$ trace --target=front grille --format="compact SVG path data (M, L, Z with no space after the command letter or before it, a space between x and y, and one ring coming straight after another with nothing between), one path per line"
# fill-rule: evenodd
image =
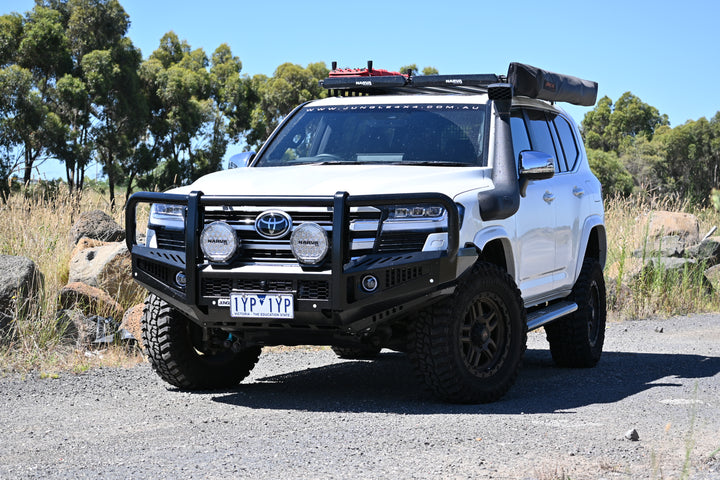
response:
M423 248L428 235L427 232L406 232L386 232L381 235L378 247L378 252L382 253L391 252L408 252L421 251Z
M281 238L275 239L266 239L259 235L255 229L255 220L259 214L269 209L251 208L238 209L206 209L204 213L204 221L205 225L218 221L226 222L234 228L238 239L242 246L240 253L235 260L238 264L276 263L293 264L298 263L290 250L290 232ZM290 208L272 208L285 211L292 219L293 229L305 222L314 222L325 229L331 244L332 241L332 226L333 216L332 211L325 208L319 208L304 210L294 210ZM331 253L329 251L326 258L330 258Z
M299 280L296 287L292 280L265 280L243 279L209 278L203 278L201 284L201 295L204 297L229 297L232 292L237 291L251 291L292 292L297 292L297 298L304 300L327 300L330 295L329 281L320 280Z
M255 229L255 220L259 214L271 208L250 207L236 207L232 209L217 207L204 210L204 225L219 221L226 222L234 228L241 246L239 253L232 261L233 266L252 264L298 264L290 248L290 232L278 239L267 239L260 236ZM397 253L421 251L430 232L426 231L383 231L378 238L381 223L381 212L373 207L352 210L349 215L348 242L349 258L345 258L344 262L374 253ZM327 208L306 208L301 210L290 208L277 207L272 209L285 211L292 219L293 229L305 222L313 222L324 228L332 245L333 211ZM184 232L170 231L158 229L156 233L158 248L167 250L184 251ZM332 253L330 250L326 256L326 263L331 257Z
M330 295L329 282L325 281L298 281L298 298L310 300L324 300L328 299Z

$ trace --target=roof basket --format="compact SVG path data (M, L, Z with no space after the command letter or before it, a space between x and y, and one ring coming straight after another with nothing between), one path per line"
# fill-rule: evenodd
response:
M372 60L366 69L337 69L337 62L332 62L332 70L327 78L320 81L321 86L329 90L331 96L381 95L386 94L469 94L486 93L489 85L506 82L512 84L515 96L525 96L553 102L565 102L582 106L594 106L597 96L597 83L566 75L551 72L527 65L514 62L510 64L507 77L494 74L469 74L412 76L410 71L406 74L373 68Z

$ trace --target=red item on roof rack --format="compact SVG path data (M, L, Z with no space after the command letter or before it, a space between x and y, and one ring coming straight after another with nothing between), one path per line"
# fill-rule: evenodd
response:
M399 72L382 69L374 69L372 65L372 61L368 61L368 65L367 68L337 68L337 63L333 61L333 69L329 72L328 77L332 78L343 77L354 77L389 76L408 76Z

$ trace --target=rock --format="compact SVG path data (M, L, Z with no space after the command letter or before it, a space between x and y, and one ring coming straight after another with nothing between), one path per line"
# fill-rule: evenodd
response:
M56 327L62 335L62 342L65 344L74 345L78 347L82 347L89 346L95 340L96 330L96 324L86 315L82 311L75 309L61 310L57 312L56 319Z
M97 240L112 242L117 242L125 240L125 230L119 225L107 214L101 210L94 210L92 211L83 213L71 229L69 233L69 238L70 244L74 246L82 237L86 237Z
M124 329L131 333L137 342L142 346L142 331L141 322L144 306L144 304L137 304L126 311L123 317L122 322L119 328Z
M87 237L82 237L77 243L73 249L70 255L71 259L76 256L80 252L88 248L95 247L103 246L108 244L110 242L106 242L89 238Z
M647 244L642 248L633 251L632 256L636 258L667 257L683 257L685 253L686 243L679 235L672 235L656 238L649 238Z
M715 265L709 269L705 270L704 274L707 279L710 283L715 291L720 291L720 263L719 265Z
M686 213L662 211L655 211L648 214L648 237L652 239L660 238L668 236L677 236L688 245L699 243L699 223L697 217L691 214Z
M98 288L90 286L81 282L74 282L67 285L61 289L58 296L60 308L65 309L77 309L81 311L86 315L99 315L116 319L121 319L124 312L121 306L106 292Z
M714 266L720 264L720 237L716 236L717 237L711 237L704 240L699 244L689 247L686 251L687 256L697 260L698 262L703 263L708 267Z
M693 259L688 258L666 257L649 258L646 263L646 268L654 268L658 269L661 268L666 271L677 271L679 272L686 268L694 269L698 267L698 263Z
M43 276L33 261L25 257L20 256L0 255L0 340L13 335L14 321L18 311L24 307L27 300L39 291L43 283Z
M639 435L636 429L632 428L634 429L628 430L625 434L625 438L632 441L639 441Z
M632 282L643 282L648 283L658 281L662 275L662 282L681 282L685 278L690 277L693 281L698 280L703 286L708 294L712 293L713 287L704 274L703 270L703 265L694 260L689 258L660 257L646 259L643 269L632 277Z
M143 289L132 280L132 265L130 253L123 242L115 242L81 249L70 259L68 283L79 282L104 290L121 303L126 304L142 296Z

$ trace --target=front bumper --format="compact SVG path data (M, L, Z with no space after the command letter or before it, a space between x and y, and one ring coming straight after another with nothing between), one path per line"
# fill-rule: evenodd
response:
M231 331L270 330L295 330L353 334L372 328L451 292L458 274L476 259L475 249L458 249L459 218L457 208L449 197L437 193L353 196L341 191L332 197L284 196L273 197L205 196L200 191L184 195L142 192L131 195L126 208L127 245L132 255L133 275L136 281L184 313L200 326ZM227 266L213 265L204 259L199 247L199 236L204 224L204 210L208 207L249 205L255 207L325 207L333 211L330 257L321 267L307 267L299 265L262 265L252 264ZM348 215L351 207L399 205L410 205L420 203L441 204L448 213L448 239L447 250L367 254L357 258L350 258L348 235ZM136 206L141 203L160 203L186 206L184 251L147 247L136 242ZM232 292L257 293L291 293L294 297L294 318L283 320L230 317L229 297ZM366 274L378 278L378 288L369 294L360 287L360 281ZM186 283L183 289L174 280L178 272L185 273Z

